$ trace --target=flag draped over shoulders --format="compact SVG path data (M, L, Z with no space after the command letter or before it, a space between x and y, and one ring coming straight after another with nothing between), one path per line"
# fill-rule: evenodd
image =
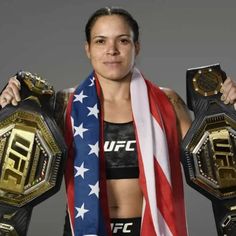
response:
M130 85L131 103L134 121L140 175L139 180L140 185L143 195L143 207L141 229L140 231L142 236L187 236L184 203L183 188L180 164L180 155L175 113L173 108L167 97L160 89L144 78L137 68L134 68ZM75 91L71 96L67 107L65 137L69 151L65 175L69 214L72 231L74 236L91 235L98 235L100 236L111 235L107 200L105 170L105 164L103 152L103 118L99 83L93 72Z

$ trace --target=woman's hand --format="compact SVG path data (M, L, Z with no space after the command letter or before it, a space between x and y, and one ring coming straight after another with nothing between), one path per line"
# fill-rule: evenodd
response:
M221 88L221 94L222 92L221 100L226 104L233 104L236 111L236 81L233 80L229 77L227 77L227 78L224 82Z
M9 80L7 87L5 88L0 96L0 104L2 108L11 103L12 105L16 106L21 99L20 96L20 92L19 92L21 88L20 82L16 79L16 76L12 77Z

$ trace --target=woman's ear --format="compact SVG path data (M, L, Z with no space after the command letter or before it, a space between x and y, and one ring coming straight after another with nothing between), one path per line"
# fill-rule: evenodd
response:
M88 58L90 59L90 51L89 44L87 41L85 44L85 50Z
M138 41L136 42L135 43L135 55L136 57L139 53L140 49L140 42Z

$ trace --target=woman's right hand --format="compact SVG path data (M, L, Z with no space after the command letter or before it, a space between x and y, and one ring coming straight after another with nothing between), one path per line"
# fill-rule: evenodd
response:
M0 104L2 108L11 103L11 104L15 106L17 105L19 101L21 101L20 95L20 91L21 87L20 83L16 78L16 76L12 77L9 80L7 87L5 88L0 96Z

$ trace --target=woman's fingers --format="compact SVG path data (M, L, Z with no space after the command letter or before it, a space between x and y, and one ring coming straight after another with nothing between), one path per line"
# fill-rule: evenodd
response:
M19 92L21 88L20 82L16 79L16 76L12 77L9 81L9 85L12 90L15 100L19 102L21 100L20 96L20 92Z
M234 104L236 100L236 84L234 80L233 80L229 77L227 77L227 78L224 82L221 89L222 94L221 99L225 104Z
M2 108L6 106L6 105L11 103L12 105L16 106L21 99L20 96L20 87L21 89L20 83L16 78L16 76L15 76L11 78L10 78L7 86L2 93L0 97L0 104Z

